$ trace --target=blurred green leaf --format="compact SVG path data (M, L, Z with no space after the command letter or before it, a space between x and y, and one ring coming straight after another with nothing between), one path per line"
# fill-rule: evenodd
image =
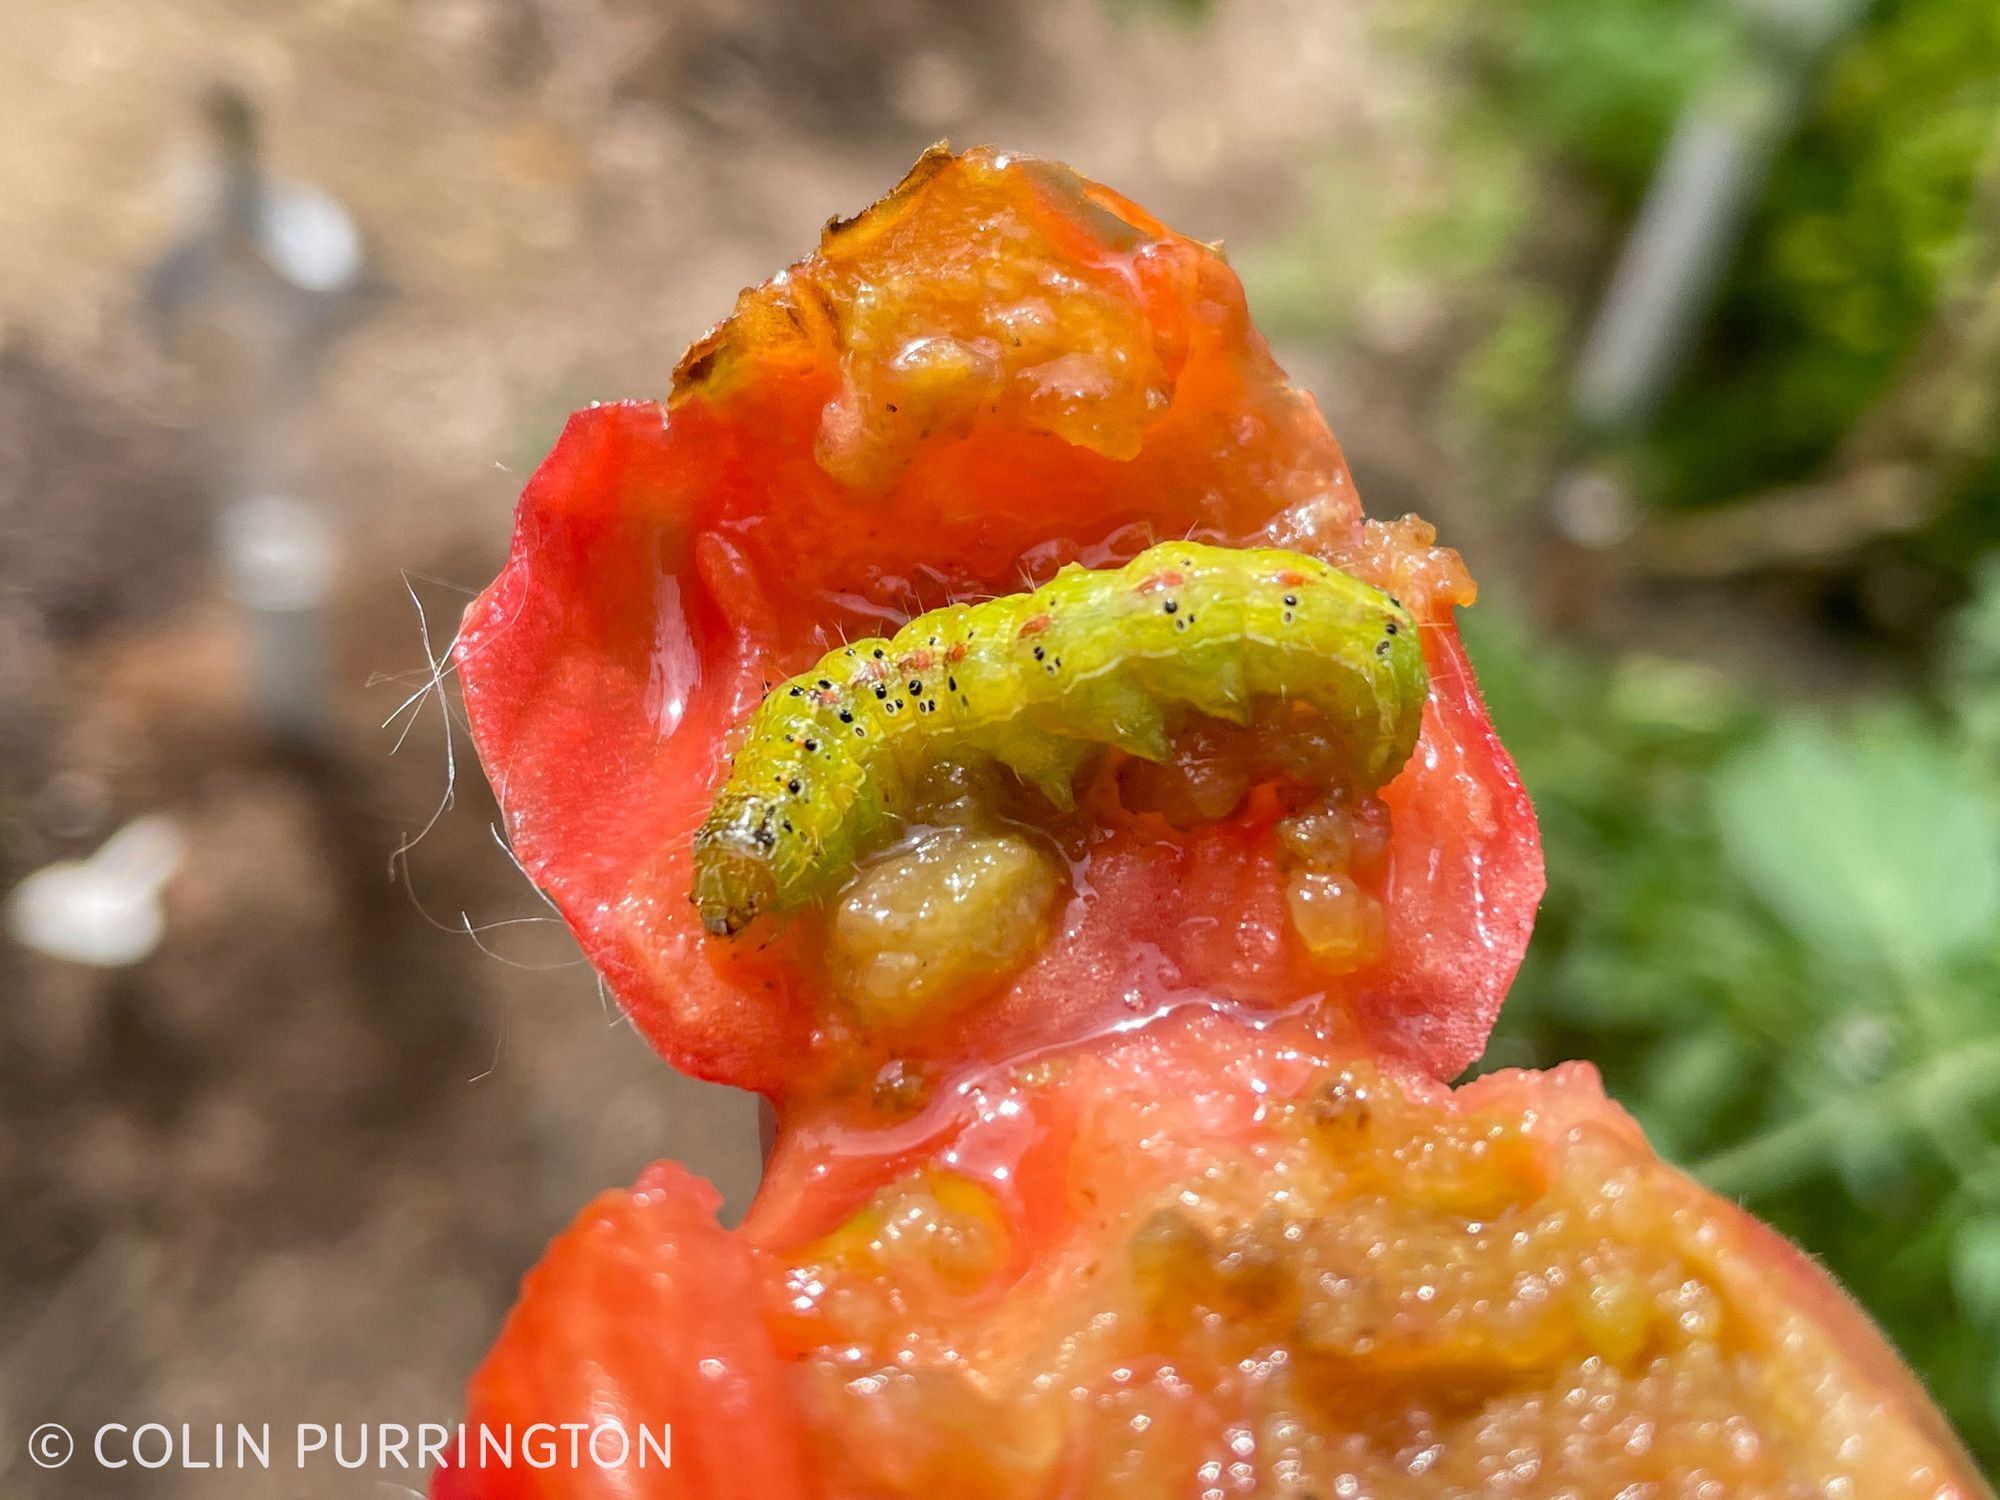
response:
M1965 1314L1981 1327L1989 1329L2000 1327L2000 1215L1983 1215L1967 1221L1954 1236L1951 1249L1950 1272L1954 1292Z
M2000 687L2000 557L1989 558L1975 571L1975 597L1957 620L1945 662L1945 684L1951 706L1975 752L1985 760L1990 775L2000 770Z
M1905 977L1920 978L1989 936L2000 911L2000 834L1992 807L1941 748L1906 732L1840 740L1822 726L1801 722L1779 726L1761 743L1723 767L1715 783L1715 812L1729 866L1802 940L1835 962L1887 966Z
M1851 1199L1877 1215L1907 1216L1922 1209L1911 1177L1909 1132L1900 1121L1880 1111L1848 1110L1838 1116L1832 1139L1832 1164Z
M1726 727L1735 707L1736 691L1727 678L1713 667L1649 654L1631 654L1619 660L1610 682L1609 710L1637 725L1708 734Z
M1706 1142L1719 1115L1734 1102L1752 1066L1752 1058L1725 1024L1717 1024L1667 1038L1657 1046L1647 1060L1653 1086L1635 1111L1656 1149L1670 1158L1685 1159Z

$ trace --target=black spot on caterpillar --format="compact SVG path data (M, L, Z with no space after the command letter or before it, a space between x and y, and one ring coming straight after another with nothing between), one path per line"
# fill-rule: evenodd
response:
M1120 568L1092 571L1073 565L1036 591L943 608L912 620L892 637L839 648L762 702L694 844L693 898L709 933L737 933L760 912L792 910L832 891L862 854L890 838L923 770L941 758L997 760L1062 808L1070 807L1076 773L1099 748L1111 745L1152 761L1168 757L1167 710L1178 707L1244 724L1257 701L1304 701L1345 732L1353 789L1373 792L1397 772L1415 747L1428 678L1412 620L1390 596L1317 560L1278 549L1236 550L1178 541L1151 548ZM919 711L901 715L904 699L888 697L893 682Z

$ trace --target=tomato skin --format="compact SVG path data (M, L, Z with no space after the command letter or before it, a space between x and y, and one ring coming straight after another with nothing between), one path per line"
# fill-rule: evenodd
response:
M434 1500L702 1500L712 1496L753 1495L769 1500L805 1500L818 1492L807 1475L800 1414L756 1311L766 1279L753 1248L715 1223L719 1194L674 1162L651 1167L630 1192L603 1193L552 1246L524 1283L520 1300L468 1393L466 1453L478 1455L480 1426L519 1442L533 1424L616 1422L632 1450L623 1464L570 1463L567 1447L553 1466L538 1468L517 1457L511 1465L441 1470L433 1489ZM657 1435L670 1425L670 1467L642 1444L640 1428ZM616 1457L620 1445L607 1436L599 1457Z
M837 637L874 632L952 597L1012 590L1069 560L1120 561L1160 535L1251 542L1277 522L1285 539L1391 581L1425 551L1370 546L1341 452L1308 396L1291 389L1250 323L1240 284L1216 251L1173 233L1107 190L1028 157L929 155L896 194L828 234L817 254L742 298L734 317L688 352L666 405L629 401L577 413L521 498L508 567L469 609L455 651L475 738L523 869L548 893L642 1032L683 1071L780 1097L822 1087L853 1047L826 1009L812 960L788 940L736 945L702 935L688 902L690 836L706 810L730 736L770 681L804 666ZM1474 1060L1526 942L1543 881L1532 807L1488 722L1450 620L1457 593L1410 579L1436 681L1419 756L1387 794L1394 811L1387 962L1326 998L1373 1038L1441 1077ZM1172 1004L1221 999L1261 1005L1301 1000L1319 988L1271 942L1189 941L1190 892L1114 848L1062 944L1000 996L907 1049L947 1070L1014 1050L1055 1045ZM1224 851L1228 837L1191 840L1175 857L1186 870ZM1171 960L1131 970L1135 936ZM967 275L966 246L1006 245ZM911 373L941 349L964 367Z
M1531 934L1543 886L1539 831L1530 799L1494 729L1456 629L1444 624L1425 633L1432 684L1424 731L1415 757L1385 793L1391 812L1392 884L1389 899L1389 951L1383 973L1359 1004L1364 1021L1377 1047L1408 1058L1441 1079L1454 1076L1479 1058Z

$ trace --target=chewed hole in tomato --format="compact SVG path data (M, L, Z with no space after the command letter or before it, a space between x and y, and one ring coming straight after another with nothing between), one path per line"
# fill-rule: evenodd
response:
M795 1279L834 1289L834 1306L818 1310L846 1317L886 1310L887 1300L961 1296L980 1289L1002 1269L1012 1252L1012 1236L1005 1216L990 1190L954 1171L927 1170L884 1190L827 1236L795 1253Z
M896 1441L838 1448L852 1493L941 1493L900 1479L910 1453L949 1455L950 1494L1193 1495L1187 1478L1218 1452L1242 1457L1242 1494L1365 1494L1398 1499L1491 1492L1491 1477L1536 1454L1534 1494L1697 1493L1684 1476L1709 1476L1714 1494L1902 1493L1909 1469L1896 1424L1829 1343L1767 1305L1768 1289L1716 1248L1728 1221L1619 1130L1550 1131L1516 1107L1466 1107L1402 1085L1357 1060L1270 1110L1270 1134L1238 1149L1215 1148L1190 1175L1134 1180L1129 1195L1093 1199L1053 1278L977 1280L998 1259L976 1205L951 1215L938 1177L915 1172L830 1237L794 1256L786 1329L825 1432L892 1431ZM965 1333L962 1297L986 1295L979 1335ZM1230 1447L1220 1446L1202 1401L1227 1412ZM1049 1440L1023 1443L1022 1422L1051 1422ZM1863 1400L1871 1418L1857 1427L1843 1411Z
M1255 705L1246 725L1189 715L1172 734L1173 754L1163 762L1128 760L1118 771L1119 794L1128 810L1157 813L1175 828L1188 829L1236 814L1256 786L1272 785L1290 814L1276 823L1278 856L1292 928L1321 969L1338 974L1365 967L1382 953L1386 923L1379 892L1386 872L1390 811L1379 796L1349 790L1341 781L1349 756L1337 727L1309 706L1273 699Z
M959 1011L997 990L1046 946L1072 889L1089 885L1095 818L1158 815L1177 831L1248 814L1252 791L1264 786L1288 813L1271 825L1272 850L1294 932L1317 968L1331 975L1354 972L1381 956L1385 924L1380 893L1386 869L1390 813L1379 797L1313 782L1333 774L1337 745L1323 723L1270 702L1242 726L1189 715L1173 730L1169 759L1152 763L1114 752L1084 783L1077 808L1059 813L1015 777L989 765L941 764L927 772L911 803L913 823L897 843L861 859L849 881L814 918L832 985L865 1030L893 1036Z

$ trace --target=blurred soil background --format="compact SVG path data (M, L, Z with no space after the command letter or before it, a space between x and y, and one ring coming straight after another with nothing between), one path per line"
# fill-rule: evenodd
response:
M33 1423L444 1421L538 1248L595 1192L677 1154L746 1202L758 1158L749 1100L675 1079L644 1050L510 862L435 657L504 554L511 500L568 410L591 399L662 394L679 348L942 136L1056 154L1199 236L1226 240L1287 366L1321 398L1377 514L1422 508L1489 586L1467 626L1498 717L1544 810L1554 882L1548 914L1491 1060L1508 1066L1590 1055L1667 1151L1801 1238L1882 1318L1989 1463L2000 1453L2000 582L1993 418L2000 330L2000 15L1976 0L1797 0L1061 0L1042 6L926 0L75 0L0 9L0 890L158 814L176 842L157 945L117 967L76 963L0 936L0 1493L112 1493L91 1465L40 1474L19 1445ZM232 189L254 170L295 195L289 281L249 242ZM117 1495L268 1495L271 1475L121 1473ZM276 604L241 561L245 525L299 591ZM380 1493L379 1476L325 1470L310 1493Z

